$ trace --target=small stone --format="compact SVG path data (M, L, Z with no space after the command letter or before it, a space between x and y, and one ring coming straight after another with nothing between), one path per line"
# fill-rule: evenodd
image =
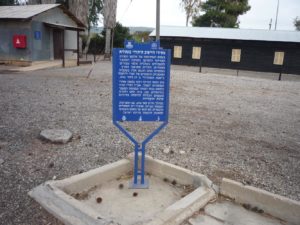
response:
M64 144L70 141L72 137L72 133L69 130L65 129L45 129L47 130L43 130L40 134L41 138L52 143L60 144Z
M54 167L54 163L52 161L48 166L49 168L53 168Z
M172 182L172 186L173 184L174 186L177 184L176 180L173 180Z
M257 212L261 214L264 213L264 210L260 209L257 211Z
M168 178L164 178L163 181L165 182L169 182L169 179Z
M244 204L242 205L245 209L249 210L251 207L251 205L249 204Z
M181 154L182 155L186 153L186 152L182 150L178 152Z
M77 134L72 137L76 140L80 140L81 138L82 137L78 134Z
M163 151L163 153L168 154L170 153L170 147L166 147Z
M0 158L0 165L2 165L5 161L4 160Z
M170 154L174 154L174 151L172 150L171 149Z
M55 176L53 176L52 180L56 180L58 178Z
M133 194L133 197L137 197L138 195L137 191L136 193L135 191Z
M101 197L98 197L97 196L96 201L99 205L102 201L102 198Z
M1 141L0 142L0 149L4 147L9 143Z
M119 184L119 189L123 189L124 187L124 185L123 184Z

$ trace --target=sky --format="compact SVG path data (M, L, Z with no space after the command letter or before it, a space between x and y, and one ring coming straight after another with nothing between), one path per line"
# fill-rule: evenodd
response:
M138 26L155 27L156 7L156 0L118 0L117 16L117 20L126 26ZM239 17L240 23L240 28L255 29L269 29L269 24L272 17L273 23L272 29L274 29L276 13L277 3L278 0L249 0L249 4L252 9L245 14ZM294 18L299 17L300 19L300 0L280 0L277 30L295 30L293 23ZM183 10L180 6L180 0L161 0L161 25L185 26L185 14Z

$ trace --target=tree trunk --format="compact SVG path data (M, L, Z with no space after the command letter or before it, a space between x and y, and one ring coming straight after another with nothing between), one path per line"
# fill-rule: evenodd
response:
M105 58L106 58L110 57L111 53L111 29L107 28L106 30L106 34L105 49Z
M188 24L190 16L188 14L186 17L186 27L188 27Z
M84 54L87 54L88 52L91 39L90 31L88 30L87 42L86 43L85 47L83 51Z

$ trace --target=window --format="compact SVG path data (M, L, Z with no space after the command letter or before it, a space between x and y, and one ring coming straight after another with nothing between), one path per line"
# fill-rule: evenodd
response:
M174 46L174 58L182 58L182 46Z
M201 57L201 47L193 47L192 58L193 59L200 59Z
M285 52L281 52L277 51L279 52L275 52L274 56L274 60L273 64L276 65L283 65Z
M233 62L240 62L241 56L241 49L232 49L232 53L231 60Z

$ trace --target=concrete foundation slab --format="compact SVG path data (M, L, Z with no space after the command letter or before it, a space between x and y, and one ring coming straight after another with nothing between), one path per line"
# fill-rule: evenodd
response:
M116 222L123 225L142 224L152 220L155 216L171 205L182 198L182 196L188 194L182 186L178 185L174 186L169 182L164 182L161 178L153 176L147 176L150 183L149 189L141 189L137 190L128 188L128 185L132 179L132 177L121 179L113 180L102 185L89 192L87 197L82 200L83 203L91 207L105 218ZM203 193L205 193L205 189L203 187Z
M224 225L224 223L217 220L209 216L205 215L200 215L202 216L198 216L194 218L189 219L189 223L192 225Z
M51 181L39 186L31 191L29 195L39 202L42 206L59 219L66 224L79 225L87 224L91 225L96 224L110 224L135 225L140 224L155 225L180 224L183 220L192 215L200 208L204 206L213 198L215 198L215 193L211 188L212 183L204 176L176 166L148 157L146 157L146 170L150 184L150 188L141 190L128 189L132 177L133 159L130 155L129 158L66 179L59 181Z
M121 225L239 225L298 225L300 220L299 207L300 203L253 187L248 186L226 179L221 184L219 197L214 190L216 186L205 176L147 156L146 165L147 178L150 183L150 189L130 189L128 185L132 182L133 154L129 158L59 181L50 181L35 188L29 194L47 210L67 225Z
M225 202L220 202L212 204L208 204L205 208L205 213L210 216L219 220L225 222L225 224L240 225L281 225L283 224L279 221L273 218L269 218L245 209L241 206L228 201L223 201Z
M300 202L293 200L268 192L267 191L243 184L238 182L223 178L221 185L220 192L223 195L235 200L236 203L249 205L247 206L252 207L256 207L273 216L279 218L292 224L299 225L300 223Z

